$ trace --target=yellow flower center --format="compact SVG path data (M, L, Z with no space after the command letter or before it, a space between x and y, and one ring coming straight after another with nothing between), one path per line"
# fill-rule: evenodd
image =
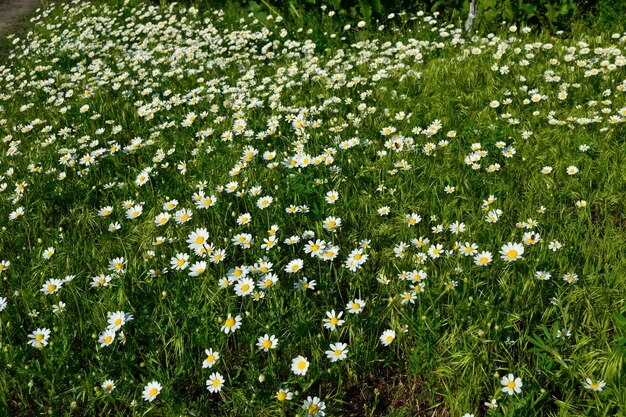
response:
M112 336L108 335L104 338L104 343L107 344L109 344L112 340Z
M221 379L217 378L215 378L212 383L213 387L217 388L218 387L221 385Z
M204 241L204 237L202 236L197 236L195 240L195 243L198 244L202 244Z
M50 292L54 292L56 290L57 286L53 284L49 284L47 287L47 291Z
M514 381L510 381L507 383L507 387L511 389L514 389L516 387L516 383Z
M506 255L509 259L514 259L518 256L518 252L514 249L512 249L508 251Z
M185 213L185 214L182 215L181 218L182 221L187 221L189 219L189 215Z
M356 310L360 308L360 305L357 303L353 303L352 305L352 309Z
M333 350L335 351L333 352L335 356L342 356L340 355L344 352L343 351L339 349L335 349L337 350Z
M151 388L149 392L149 396L152 397L156 396L158 393L158 389L156 388Z
M276 394L276 397L278 401L285 401L287 397L287 393L285 392L280 392Z
M263 348L268 349L272 347L272 342L269 340L263 340L262 344Z
M185 264L185 260L181 258L182 259L178 259L177 264L179 266L183 266Z
M116 326L120 326L122 324L122 320L123 319L119 318L115 320L114 325Z
M488 262L488 258L486 257L481 257L479 261L482 264L487 264Z
M37 334L35 338L38 341L40 341L44 339L44 335L42 334Z
M339 318L333 317L330 319L330 323L334 325L337 325L339 320L337 319Z
M242 291L245 292L249 291L250 287L250 285L246 284L244 284L241 288Z
M300 370L304 370L306 368L307 364L307 362L303 360L299 362L298 365L297 365Z
M308 412L311 415L315 415L319 410L319 406L315 404L311 404L309 407Z
M235 320L232 318L228 318L225 323L226 327L233 327L235 324Z
M358 260L362 259L362 254L358 253L356 255L355 253L354 259Z

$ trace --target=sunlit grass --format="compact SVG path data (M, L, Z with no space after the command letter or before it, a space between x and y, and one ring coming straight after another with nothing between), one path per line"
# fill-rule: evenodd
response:
M261 12L242 17L236 9L217 11L174 6L161 9L130 1L112 4L77 2L44 11L24 38L12 37L13 50L0 70L0 227L0 313L3 374L0 378L0 407L10 415L316 415L417 415L619 415L626 406L623 390L626 194L624 34L584 34L562 40L515 27L498 34L469 35L426 14L391 16L382 28L341 24L326 12L303 27Z

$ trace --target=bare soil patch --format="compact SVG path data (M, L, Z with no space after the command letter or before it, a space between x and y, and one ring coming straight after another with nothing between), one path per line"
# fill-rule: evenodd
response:
M41 0L0 0L0 33L11 31L17 27L24 23L24 17L30 14L33 10L41 5Z

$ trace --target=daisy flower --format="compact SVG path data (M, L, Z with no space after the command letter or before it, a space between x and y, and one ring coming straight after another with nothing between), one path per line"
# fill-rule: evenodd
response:
M101 384L101 388L108 394L109 394L116 388L115 384L113 380L109 379L110 380L106 380Z
M535 277L539 280L546 281L550 279L551 278L551 274L549 272L545 271L536 271L535 273Z
M291 369L294 374L299 375L305 375L307 372L309 367L309 363L306 357L300 356L298 356L292 360L292 364Z
M115 223L110 223L108 227L108 231L110 232L114 232L121 229L121 224L118 222L113 222Z
M317 283L314 279L309 281L307 277L303 277L300 281L294 283L294 286L297 290L302 291L306 291L307 289L314 290Z
M168 213L165 212L161 213L155 217L155 225L158 227L165 226L163 225L167 224L171 217L172 216Z
M99 287L108 287L110 282L113 278L109 275L108 275L101 274L97 276L92 278L92 281L90 285L92 288Z
M222 331L227 334L229 333L233 333L238 329L241 327L242 320L241 316L237 315L234 319L229 312L227 319L225 321L223 326L221 326L221 331Z
M44 259L48 260L49 259L53 256L55 252L55 248L54 247L50 247L45 250L44 250L42 255Z
M339 312L339 314L336 314L334 309L331 311L326 313L327 318L323 320L324 324L324 327L331 330L335 330L338 327L344 324L345 321L340 319L343 315L343 312Z
M259 350L263 350L267 353L270 349L274 349L276 348L278 344L278 340L274 335L270 336L267 333L263 336L258 338L257 346Z
M110 215L113 211L113 207L111 206L107 206L100 208L98 212L98 216L102 217L106 217Z
M388 206L384 206L377 209L377 211L380 216L385 216L389 215L390 211L390 207Z
M345 359L347 357L348 349L347 350L348 345L344 343L338 343L330 344L330 350L325 352L328 358L332 362L340 361Z
M98 341L100 343L100 347L103 347L111 345L114 342L116 334L116 330L108 329L104 331L104 332L100 334Z
M355 299L353 300L348 302L346 306L347 311L348 309L348 313L354 314L358 314L361 313L366 305L365 301L364 301L360 299Z
M245 213L239 216L238 215L237 221L236 219L238 225L245 225L250 223L252 219L251 215L249 213Z
M187 209L182 209L177 211L176 211L174 215L174 219L177 224L182 224L189 221L192 218L193 214L191 210Z
M53 304L53 312L56 314L58 314L64 311L66 306L66 305L63 301L59 301L58 304ZM2 300L0 297L0 311L2 311Z
M285 268L285 272L288 273L295 273L299 271L303 268L303 260L299 259L295 259L295 260L290 261Z
M28 335L29 339L28 344L36 348L41 349L47 345L50 334L50 329L46 328L39 328L35 330L35 331Z
M493 398L489 401L484 403L484 404L487 408L492 409L498 408L498 406L496 398Z
M280 389L275 395L276 399L281 402L288 400L290 400L293 398L293 394L287 389Z
M188 275L193 277L198 276L202 274L206 271L207 265L206 261L197 261L190 267L190 271Z
M333 204L337 202L339 197L339 196L338 192L333 190L328 192L327 193L325 197L326 202L329 204Z
M273 200L274 199L270 196L264 196L259 199L256 204L259 209L264 209L268 207L272 204Z
M500 253L503 260L507 262L512 262L521 258L524 252L524 248L522 244L509 242L501 248Z
M512 374L508 374L508 376L504 376L501 380L501 384L503 385L502 391L511 395L521 392L521 388L523 385L521 378L517 377L517 378Z
M118 274L122 274L126 271L124 269L126 262L123 257L118 257L116 258L115 258L109 262L108 270L114 273Z
M170 266L175 270L184 270L188 267L188 263L189 255L184 253L179 253L175 255L177 256L172 257L170 261Z
M325 219L323 223L323 228L328 231L332 232L336 232L341 226L342 225L341 220L340 218L330 216Z
M384 346L388 346L392 343L396 336L396 334L394 330L389 329L384 331L382 335L380 337L381 342Z
M558 241L551 241L549 244L548 248L554 252L562 248L562 244Z
M46 295L50 295L55 293L59 291L64 283L64 281L57 279L50 279L43 285L40 291L44 292Z
M176 208L179 202L175 199L171 199L173 200L169 200L163 204L162 209L166 211L170 211Z
M210 375L208 380L206 382L207 389L208 389L210 393L215 393L220 392L224 384L224 379L223 377L220 373L216 372Z
M137 218L141 215L143 211L143 207L142 206L138 204L131 207L126 210L126 218L129 219L133 219Z
M579 169L575 166L570 166L566 168L567 175L573 176L574 175L579 172Z
M309 417L322 417L326 415L324 411L326 407L325 403L317 397L312 397L308 396L304 402L302 406Z
M215 351L212 350L214 349L205 349L205 353L206 357L203 361L203 368L211 368L218 361L220 357L219 352Z
M206 228L198 228L189 234L188 239L185 241L188 243L188 247L193 250L203 247L206 243L209 236L209 234Z
M253 292L255 288L255 284L253 280L249 278L241 278L237 283L234 288L236 295L237 295L242 297L248 295Z
M606 382L601 380L597 381L594 381L590 378L586 378L584 384L584 388L591 391L600 392L606 386Z
M412 213L406 215L405 219L407 222L409 226L414 226L421 222L421 216L418 215L414 213Z
M142 394L145 401L152 402L158 395L162 389L162 388L161 384L156 381L152 381L145 386Z

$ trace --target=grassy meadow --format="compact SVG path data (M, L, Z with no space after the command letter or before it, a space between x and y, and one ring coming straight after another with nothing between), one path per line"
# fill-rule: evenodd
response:
M425 12L392 14L377 23L339 21L329 8L298 24L275 14L174 5L152 6L140 1L74 1L38 10L25 32L8 36L6 57L0 61L0 364L0 415L103 416L626 416L626 129L626 33L583 30L555 34L506 23L495 33L468 32Z

